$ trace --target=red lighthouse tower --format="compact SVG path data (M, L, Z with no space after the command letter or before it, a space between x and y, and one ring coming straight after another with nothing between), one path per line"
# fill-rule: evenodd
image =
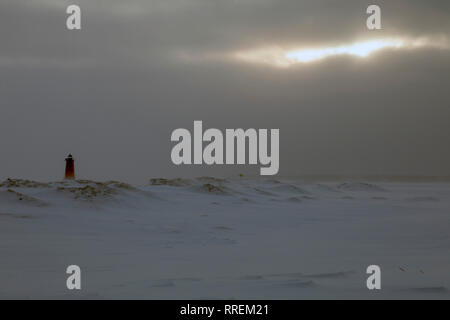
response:
M65 158L66 163L65 174L65 179L67 179L71 180L75 179L75 173L74 160L72 155L70 153L66 159Z

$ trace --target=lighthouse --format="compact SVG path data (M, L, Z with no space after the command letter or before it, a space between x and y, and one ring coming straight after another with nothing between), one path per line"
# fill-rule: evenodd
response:
M74 160L72 155L70 153L66 159L65 158L66 163L65 174L65 179L71 180L75 179L75 173Z

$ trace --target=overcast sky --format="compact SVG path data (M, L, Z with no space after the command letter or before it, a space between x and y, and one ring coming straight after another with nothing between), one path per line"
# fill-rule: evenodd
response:
M227 176L239 173L259 174L259 166L211 167L176 166L171 163L171 131L183 127L192 130L193 120L203 120L204 128L280 128L280 176L304 174L387 174L450 175L450 1L398 0L383 1L259 0L27 0L1 0L0 7L0 178L16 177L47 181L63 178L65 156L71 152L76 159L78 177L102 180L116 179L136 183L144 183L151 177L204 175ZM282 67L262 62L239 59L237 53L251 53L276 48L281 50L336 47L368 40L388 38L402 39L416 45L380 50L365 58L347 55L336 55L312 62ZM66 30L66 6L77 3L82 9L82 31ZM370 31L366 28L366 7L374 2L382 8L382 30Z

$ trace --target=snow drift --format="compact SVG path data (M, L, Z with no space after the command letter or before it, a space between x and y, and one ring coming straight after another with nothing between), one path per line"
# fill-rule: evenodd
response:
M113 298L260 299L346 298L449 298L450 274L450 183L385 183L353 182L306 183L294 180L252 179L224 179L202 177L194 179L153 179L145 186L134 186L116 181L100 182L84 180L43 183L29 180L9 179L0 184L0 298L79 298L94 299ZM78 292L68 291L65 286L65 268L71 264L80 265L83 276L83 289ZM366 267L373 264L380 265L382 272L382 290L377 293L366 289Z

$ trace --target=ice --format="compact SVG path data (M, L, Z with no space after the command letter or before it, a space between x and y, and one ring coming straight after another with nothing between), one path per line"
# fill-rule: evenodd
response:
M34 181L10 179L0 183L0 298L118 299L123 298L164 299L247 299L368 298L450 298L450 183L348 182L312 182L254 179L222 179L203 177L195 179L153 179L143 186L134 186L116 181L98 182L85 180L43 183ZM373 264L380 265L382 272L382 290L377 293L366 289L366 267ZM80 265L82 272L82 291L66 290L66 267L73 264Z

